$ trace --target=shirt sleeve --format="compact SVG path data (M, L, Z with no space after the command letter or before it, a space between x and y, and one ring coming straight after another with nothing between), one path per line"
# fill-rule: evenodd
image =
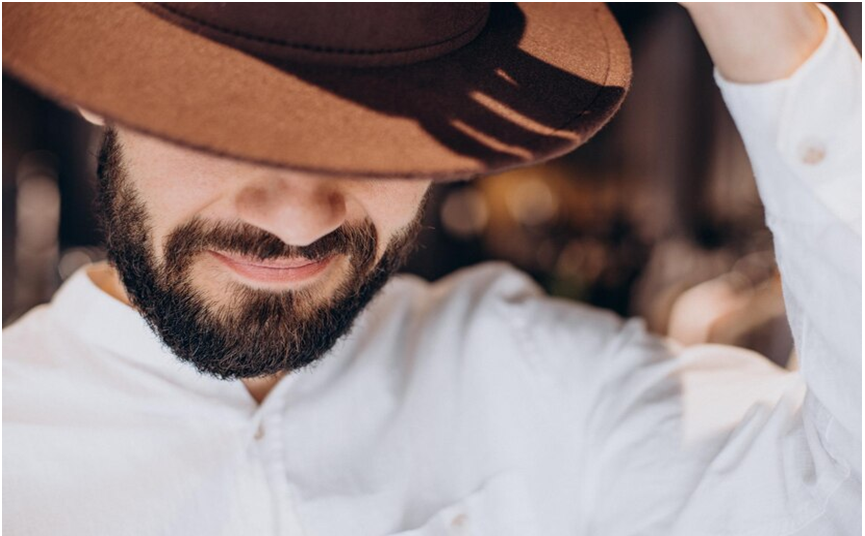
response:
M831 10L819 5L828 22L827 36L812 56L791 78L764 84L735 84L724 79L716 69L715 78L746 145L775 244L777 261L782 274L786 307L800 361L801 373L807 385L804 417L812 423L821 423L821 439L839 462L847 464L861 483L861 292L862 109L861 59Z
M718 344L679 348L646 332L643 321L632 319L615 328L605 322L607 343L588 345L577 335L580 318L559 302L531 311L540 326L536 338L539 351L558 364L554 368L582 413L574 421L581 424L582 490L577 507L581 534L771 535L860 535L861 529L861 59L831 12L821 6L829 24L827 36L812 56L788 79L755 85L735 84L715 76L745 143L773 234L788 314L800 362L799 372L784 371L753 352ZM566 345L580 349L561 358Z

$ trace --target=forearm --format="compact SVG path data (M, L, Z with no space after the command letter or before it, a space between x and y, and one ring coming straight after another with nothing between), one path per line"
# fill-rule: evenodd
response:
M825 19L814 3L683 3L684 7L688 10L719 72L728 80L740 83L758 83L785 78L797 70L821 43L827 28Z

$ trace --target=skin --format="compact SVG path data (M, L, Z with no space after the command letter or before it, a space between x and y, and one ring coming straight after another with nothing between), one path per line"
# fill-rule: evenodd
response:
M727 80L740 83L762 83L789 77L805 62L821 43L827 31L827 22L815 3L752 3L694 2L682 4L689 13L702 38L715 65Z
M345 221L358 221L368 216L374 223L380 237L378 259L394 231L414 218L430 180L380 180L319 176L252 165L200 153L119 128L120 139L128 159L130 175L154 219L154 243L160 252L167 233L196 215L216 221L244 221L272 233L291 245L308 245L340 226ZM721 74L729 80L742 83L761 83L784 78L796 71L819 45L826 33L826 21L815 4L802 3L792 4L684 3ZM228 276L217 267L203 262L195 268L198 284L215 299L219 298L220 279ZM119 300L129 303L117 276L109 271L93 275L95 282ZM274 377L243 381L253 397L260 402L280 378ZM338 269L329 274L336 285L342 272Z

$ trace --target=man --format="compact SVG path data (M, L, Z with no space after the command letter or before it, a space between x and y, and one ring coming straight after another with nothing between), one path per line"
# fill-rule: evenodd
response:
M734 534L738 535L855 534L861 530L861 185L861 60L829 10L811 4L687 6L717 66L716 77L749 149L774 237L802 371L790 374L743 350L718 345L677 349L645 332L641 323L543 296L526 277L498 263L465 271L432 285L404 276L384 284L409 250L430 181L486 173L553 157L581 144L616 112L630 78L627 48L606 8L596 5L374 5L328 6L162 4L142 6L4 6L4 66L62 102L101 116L109 127L100 154L100 198L111 264L87 267L64 285L50 305L36 309L4 332L5 528L12 534Z

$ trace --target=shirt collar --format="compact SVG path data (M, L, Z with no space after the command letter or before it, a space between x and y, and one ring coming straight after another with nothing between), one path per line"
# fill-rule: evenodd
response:
M298 384L303 384L304 391L330 385L348 369L357 370L353 363L357 360L358 346L364 345L357 335L381 317L381 311L375 311L382 297L378 295L355 321L351 336L342 338L329 353L313 365L286 375L277 383L260 405L253 399L241 380L223 380L200 373L193 366L178 359L162 342L136 310L113 297L99 287L87 273L108 269L105 262L83 266L65 282L54 296L51 309L58 322L87 343L104 349L146 373L157 374L187 390L193 391L241 410L252 416L256 416L283 408L290 393L296 391ZM387 294L394 284L393 279L380 294Z
M163 376L182 388L238 406L254 412L258 406L240 380L223 380L200 373L193 366L178 359L162 342L136 310L110 295L94 283L89 274L108 268L104 262L84 266L74 273L61 287L54 296L51 309L55 320L88 344L105 350L147 373ZM278 385L283 392L285 386ZM277 393L276 387L271 394Z

